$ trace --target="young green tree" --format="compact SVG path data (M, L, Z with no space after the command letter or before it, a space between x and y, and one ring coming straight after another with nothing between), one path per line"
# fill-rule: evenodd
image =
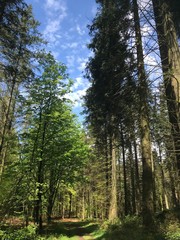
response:
M21 140L23 146L22 150L23 156L23 161L26 165L28 170L27 174L29 181L25 184L31 183L31 189L28 193L28 196L32 199L29 207L33 207L33 213L35 222L39 225L39 230L42 230L43 216L45 211L49 222L51 219L53 208L56 200L57 194L60 190L61 183L70 184L77 180L81 171L81 167L86 159L87 151L88 150L83 140L83 136L79 128L75 118L71 110L70 104L66 96L70 90L71 83L66 72L66 68L63 64L56 62L51 54L47 54L40 60L40 72L39 77L35 78L29 87L27 100L26 103L26 113L24 117L24 126L22 130L23 132Z

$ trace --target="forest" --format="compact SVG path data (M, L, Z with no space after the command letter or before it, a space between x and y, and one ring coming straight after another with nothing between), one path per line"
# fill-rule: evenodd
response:
M83 124L78 121L78 117L73 112L73 102L68 98L74 81L69 76L66 65L56 60L52 53L45 50L47 42L38 29L39 23L33 15L32 7L23 0L0 0L0 239L7 240L60 239L89 240L180 240L180 44L180 0L96 0L97 12L92 22L87 26L91 40L87 47L92 53L86 64L85 77L91 83L83 99L83 112L85 119Z

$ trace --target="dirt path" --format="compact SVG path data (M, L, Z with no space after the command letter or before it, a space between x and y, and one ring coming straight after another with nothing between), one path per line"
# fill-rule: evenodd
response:
M94 240L94 239L91 235L97 228L97 226L98 225L87 222L82 222L78 220L74 219L70 219L66 220L63 220L64 227L68 230L67 237L68 235L70 236L79 237L79 240Z
M98 225L94 223L88 222L84 222L80 221L77 219L66 219L62 220L57 220L53 221L48 231L49 233L52 232L58 235L62 235L67 237L67 239L72 239L70 238L81 240L95 240L92 235L94 231L95 231L98 229ZM65 239L64 237L63 239Z

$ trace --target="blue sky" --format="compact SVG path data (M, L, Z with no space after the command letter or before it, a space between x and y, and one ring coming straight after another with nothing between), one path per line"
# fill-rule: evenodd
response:
M87 25L91 23L96 13L97 7L95 0L26 0L27 3L32 5L35 18L41 23L39 30L43 34L44 38L48 41L47 50L52 52L55 57L58 61L62 62L68 67L68 71L70 78L74 80L73 92L70 97L75 102L73 111L78 115L82 110L81 103L82 105L80 98L84 95L86 90L89 85L88 80L83 77L84 73L83 72L88 58L92 53L87 49L87 45L90 41L88 33ZM82 120L81 115L78 119Z

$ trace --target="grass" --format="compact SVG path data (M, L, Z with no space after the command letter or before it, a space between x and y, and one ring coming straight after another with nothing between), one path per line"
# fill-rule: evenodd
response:
M66 239L79 240L81 236L85 240L89 240L93 238L91 236L99 229L98 224L90 222L86 222L82 221L83 222L52 222L51 225L47 226L44 230L42 237L44 237L44 239L53 239L68 240Z
M157 220L155 228L153 230L145 229L142 224L142 219L138 217L134 216L127 216L126 218L122 220L118 220L114 223L113 224L107 221L102 224L101 228L105 230L101 231L99 230L96 232L100 232L100 235L95 237L96 240L180 240L180 223L179 218L176 217L174 220L171 216L171 220L170 222L170 217L162 223Z
M9 229L5 228L0 231L0 239L7 240L69 240L67 239L76 240L127 240L180 240L180 227L179 216L176 216L170 212L166 212L157 217L157 224L156 229L152 230L145 229L142 224L141 218L134 216L128 216L122 220L118 220L115 222L113 224L107 221L103 222L101 225L97 223L88 221L71 221L63 222L58 220L54 221L49 225L45 226L42 234L37 236L35 226L29 226L26 228L11 228ZM3 231L6 232L4 236ZM175 216L175 218L172 217Z

